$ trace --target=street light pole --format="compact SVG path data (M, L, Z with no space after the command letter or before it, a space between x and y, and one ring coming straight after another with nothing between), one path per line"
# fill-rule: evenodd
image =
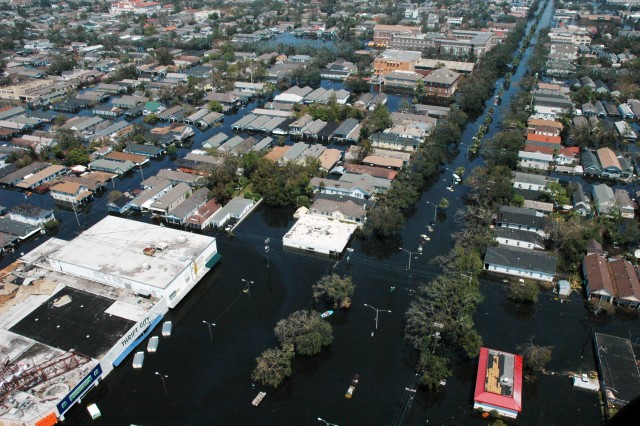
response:
M409 257L408 264L408 268L406 269L410 270L411 268L411 259L413 254L421 255L421 253L419 252L412 252L401 247L399 249L408 253Z
M210 336L210 340L213 341L212 336L212 331L211 327L217 325L214 323L212 323L205 320L203 320L203 323L207 324L209 329Z
M338 425L333 423L329 423L329 422L319 417L318 416L317 420L320 421L324 422L326 426L338 426Z
M168 375L163 375L156 371L155 374L156 375L157 375L161 378L165 393L166 394L168 394L166 385L165 378L168 378Z
M378 322L379 312L386 312L391 313L391 310L378 309L372 306L365 303L364 306L366 306L371 308L376 311L375 321L375 325L376 331L378 328Z
M240 280L245 283L246 283L247 287L243 292L247 293L249 298L250 298L250 284L254 284L254 281L250 281L243 278L243 279Z
M434 216L433 223L435 224L437 216L437 204L431 203L433 202L425 201L428 204L430 204L434 206Z

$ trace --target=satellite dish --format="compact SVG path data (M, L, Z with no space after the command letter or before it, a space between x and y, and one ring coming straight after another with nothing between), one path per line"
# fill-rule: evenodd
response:
M640 249L636 249L634 253L635 258L640 259Z

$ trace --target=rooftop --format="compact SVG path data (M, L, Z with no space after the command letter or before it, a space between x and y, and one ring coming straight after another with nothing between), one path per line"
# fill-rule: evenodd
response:
M129 280L160 289L165 289L183 269L189 266L202 251L216 239L210 237L111 216L107 216L70 242L52 238L25 256L33 262L43 257L51 262L71 265L75 267L93 270L96 276L107 274L122 280ZM167 245L163 250L157 250L152 257L142 253L146 248Z
M522 358L521 356L482 347L480 351L478 370L474 395L474 401L512 410L518 412L522 411Z

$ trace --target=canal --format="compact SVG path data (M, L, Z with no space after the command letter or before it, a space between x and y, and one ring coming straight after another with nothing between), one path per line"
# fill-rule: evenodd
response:
M262 206L240 226L234 236L218 235L218 247L224 259L168 317L173 323L172 337L161 338L157 353L147 354L143 369L133 370L130 359L113 372L77 406L70 411L64 424L145 425L315 425L320 417L338 425L445 424L487 424L471 412L477 360L455 359L452 365L453 375L440 392L418 391L409 410L402 410L406 387L413 382L416 354L403 339L404 315L416 287L438 275L440 269L432 260L453 248L452 235L460 226L453 213L464 206L465 186L458 186L450 193L451 170L463 165L468 171L482 163L481 157L470 161L463 146L458 156L428 185L414 209L408 213L405 230L396 239L353 241L351 258L338 261L283 251L282 238L293 223L292 210L274 209ZM517 346L530 340L555 347L548 369L557 373L596 369L590 337L593 330L627 337L640 334L636 319L609 317L596 321L585 311L582 294L574 294L568 303L559 304L551 292L543 292L538 303L528 308L511 303L501 282L481 279L483 298L474 319L486 346L517 353ZM352 309L329 317L334 330L334 344L313 359L294 359L292 377L277 389L264 389L268 394L258 408L249 404L261 388L254 387L250 378L258 354L277 344L272 330L278 321L296 310L311 308L323 311L327 306L313 302L311 285L323 275L332 272L351 275L356 286ZM523 410L517 423L527 425L571 423L585 425L601 424L597 394L572 390L568 377L558 374L542 376L524 385ZM493 116L489 136L499 131L502 114L507 111L531 52L529 48ZM439 212L431 239L408 266L408 255L398 247L417 252L420 236L434 216L433 204L443 197L450 199L449 209ZM80 217L81 227L90 226L106 213L106 196ZM64 238L78 231L73 212L61 211ZM462 143L469 144L485 114L466 127ZM343 398L354 374L362 377L351 400ZM103 416L93 422L83 406L96 402ZM3 205L20 202L21 193L3 191ZM392 311L380 314L379 327L375 331L375 313L363 303ZM553 8L551 1L545 10L539 28L549 24ZM168 159L143 170L146 175L171 164ZM50 198L34 194L32 202L48 205ZM243 293L243 279L253 281L250 294ZM266 238L270 238L268 264L264 249ZM205 321L215 323L211 338ZM165 389L156 372L167 376ZM196 144L207 136L200 135Z

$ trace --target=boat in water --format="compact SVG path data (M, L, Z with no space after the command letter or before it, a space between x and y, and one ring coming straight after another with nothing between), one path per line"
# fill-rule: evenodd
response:
M347 399L351 399L357 385L359 381L360 376L359 374L355 374L347 391L345 394L345 398Z
M335 312L332 310L328 310L326 311L321 314L321 318L326 318L332 315Z

